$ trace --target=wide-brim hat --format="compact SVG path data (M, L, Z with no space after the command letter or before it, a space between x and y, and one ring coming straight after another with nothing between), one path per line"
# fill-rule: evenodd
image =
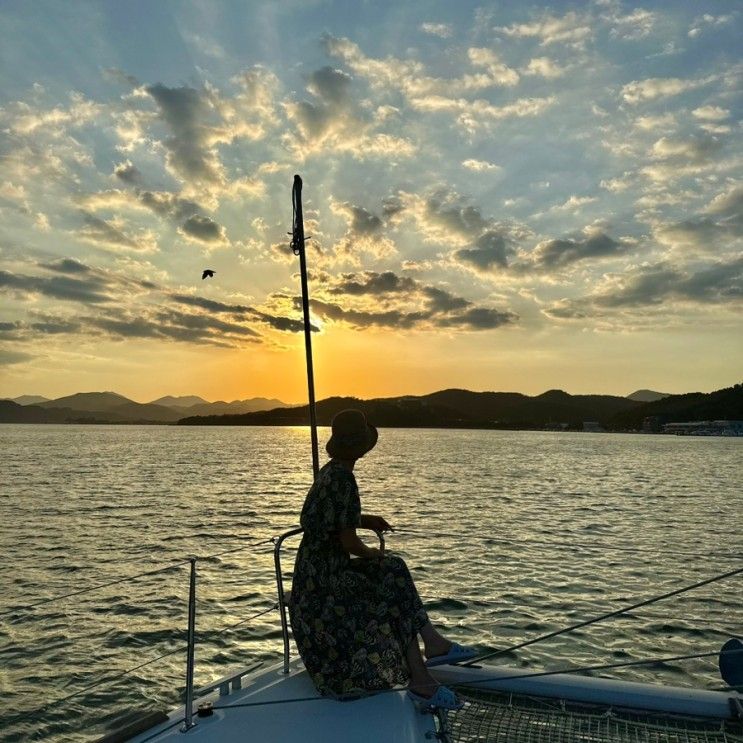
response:
M326 451L331 457L341 459L357 459L363 456L376 445L378 438L377 428L368 423L365 414L359 409L346 409L336 414L331 421L332 434L326 445Z

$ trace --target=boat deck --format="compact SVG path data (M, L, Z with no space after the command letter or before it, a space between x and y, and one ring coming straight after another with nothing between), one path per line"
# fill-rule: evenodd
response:
M456 688L465 705L462 710L438 716L420 711L402 689L346 701L320 697L299 659L294 659L288 675L283 673L283 664L226 677L197 696L196 703L212 702L213 715L194 718L196 725L183 736L183 707L139 734L111 735L104 742L158 743L171 742L228 743L247 740L298 743L422 743L436 739L451 743L708 743L743 743L743 719L737 718L731 704L741 705L741 695L643 684L565 674L532 679L527 672L501 666L465 667L447 666L431 669L440 681Z
M207 700L213 702L214 712L210 717L193 717L197 725L184 736L181 731L184 716L182 709L170 715L167 721L129 740L133 743L163 743L167 741L209 743L280 741L284 743L329 743L354 741L360 743L406 743L430 741L435 733L435 718L430 714L422 714L402 690L398 693L388 693L342 702L320 696L300 662L294 660L287 675L283 674L281 664L246 677L242 682L243 688L220 697L217 691L195 700L199 703Z

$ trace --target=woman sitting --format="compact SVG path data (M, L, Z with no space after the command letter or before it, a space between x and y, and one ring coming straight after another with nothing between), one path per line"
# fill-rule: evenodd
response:
M378 434L360 410L343 410L332 420L332 435L325 448L332 459L322 467L304 502L300 522L305 532L296 558L289 608L291 624L297 647L307 670L321 694L343 697L405 684L415 702L446 709L459 709L462 704L451 690L438 684L428 671L428 667L467 660L475 656L475 651L447 640L431 625L404 560L365 545L356 534L357 527L385 531L393 527L381 516L362 514L359 493L353 472L356 461L376 446ZM417 636L422 637L426 660L422 657Z

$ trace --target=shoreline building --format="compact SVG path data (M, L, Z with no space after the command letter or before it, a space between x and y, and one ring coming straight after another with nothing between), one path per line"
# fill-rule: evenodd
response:
M679 435L712 436L743 436L743 421L729 420L717 420L713 421L694 421L667 423L662 426L663 433Z

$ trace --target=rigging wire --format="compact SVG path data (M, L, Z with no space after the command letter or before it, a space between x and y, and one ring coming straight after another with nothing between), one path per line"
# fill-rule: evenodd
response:
M587 671L604 670L625 667L647 665L710 657L720 655L719 651L687 655L648 659L618 663L587 666L576 668L569 668L509 676L503 676L469 680L461 684L469 686L477 684L542 677L546 677L563 674L576 674ZM333 701L334 697L324 696L303 697L255 702L238 703L221 706L214 706L214 710L224 710L262 706L286 703L296 703L310 701ZM389 693L406 693L407 689L391 688L358 695L359 699ZM738 653L743 653L743 648L724 652L733 654ZM440 684L430 684L429 687L436 687Z
M0 617L26 611L42 605L63 600L72 597L96 591L115 585L144 577L166 572L190 563L189 558L167 565L163 567L141 572L131 576L124 577L86 588L46 598L18 607L0 612ZM222 556L271 542L271 538L262 538L251 543L228 549L213 554L194 558L198 561L205 561L215 559Z
M132 673L160 660L182 651L186 648L178 647L112 676L107 676L87 686L32 711L23 712L10 719L9 722L14 723L30 716L42 713L48 709L94 689L104 684L115 682L127 676ZM269 607L233 624L224 627L216 631L215 635L218 636L239 626L268 613L278 608L279 604L275 603Z
M471 666L483 660L516 650L571 631L611 618L618 616L627 612L704 586L743 573L743 567L741 567L666 593L604 614L537 637L500 650L485 654L463 664L465 666Z
M182 647L178 647L149 660L130 668L118 674L100 679L93 684L89 685L34 710L19 713L13 717L3 721L7 723L14 723L27 718L44 712L50 708L57 706L69 700L94 689L104 684L115 682L134 672L165 658L184 651L186 648Z
M626 547L611 545L571 541L561 541L508 537L487 537L474 534L450 533L442 532L437 529L434 535L467 540L475 538L485 541L498 541L521 544L525 543L564 548L580 547L589 550L660 554L672 556L690 556L704 558L743 560L743 553L731 553L709 552L705 553L680 550L666 550L653 548L635 547ZM431 537L432 533L408 528L396 528L392 534L411 534L417 536Z

